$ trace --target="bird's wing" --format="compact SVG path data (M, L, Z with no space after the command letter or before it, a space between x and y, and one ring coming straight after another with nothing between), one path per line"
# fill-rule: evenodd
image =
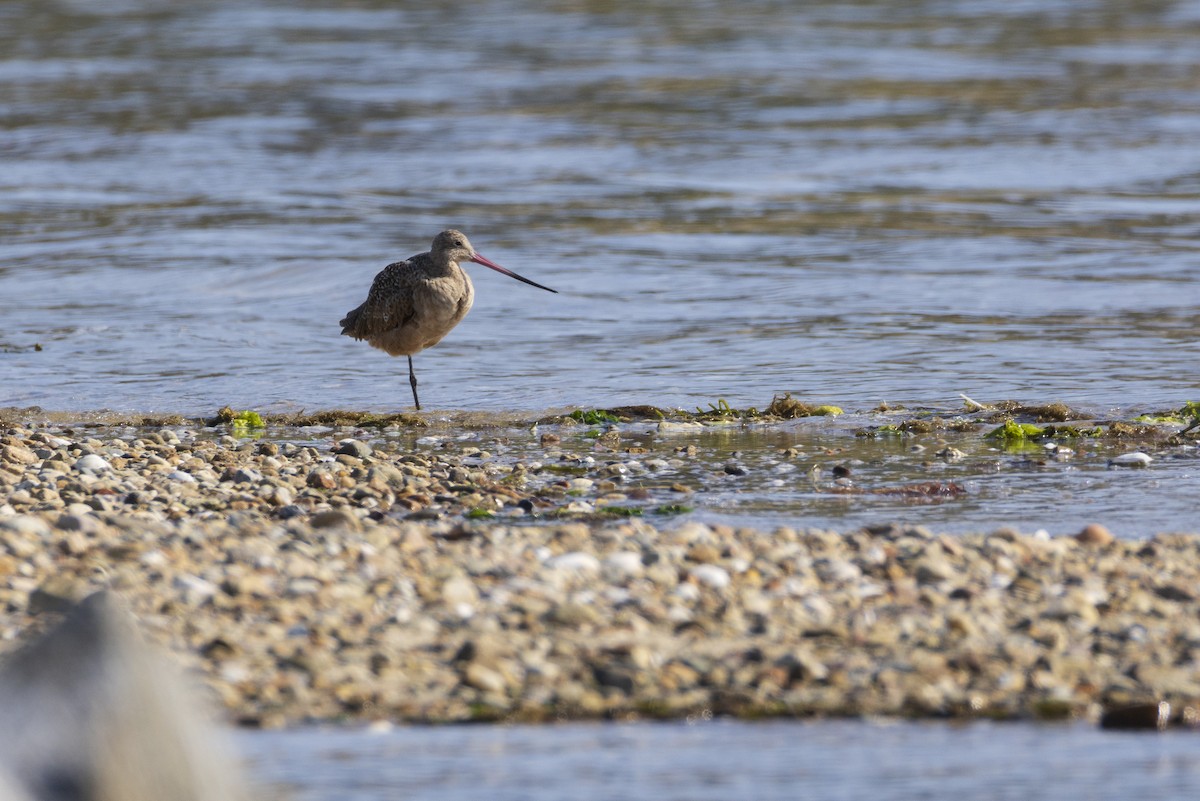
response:
M357 339L368 339L401 327L411 319L414 313L411 287L406 279L409 273L409 263L405 261L390 264L375 277L367 299L362 305L348 313L340 323L343 333Z

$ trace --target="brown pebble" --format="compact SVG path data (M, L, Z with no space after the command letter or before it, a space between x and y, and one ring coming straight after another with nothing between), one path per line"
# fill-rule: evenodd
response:
M325 528L343 528L353 530L359 530L361 525L355 516L342 510L326 510L313 515L308 522L314 529Z
M318 469L309 473L306 480L307 486L315 488L328 489L333 489L338 485L338 481L332 474L327 471Z
M1085 526L1074 538L1081 544L1102 547L1108 545L1114 540L1114 536L1107 528L1100 524L1092 523Z

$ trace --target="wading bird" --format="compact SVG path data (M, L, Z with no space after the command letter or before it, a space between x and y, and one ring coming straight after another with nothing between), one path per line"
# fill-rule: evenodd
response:
M476 252L464 234L450 228L434 237L430 251L387 266L375 277L365 302L347 314L340 322L342 334L361 340L393 356L408 356L409 378L416 409L421 410L411 356L438 343L466 316L474 301L474 285L460 263L467 261L478 263L535 287L551 292L557 291L525 278L495 263Z

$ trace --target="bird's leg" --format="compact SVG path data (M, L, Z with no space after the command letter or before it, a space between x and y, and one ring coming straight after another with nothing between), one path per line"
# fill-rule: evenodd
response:
M410 386L411 385L416 410L419 411L421 407L419 401L417 391L417 379L414 372L412 359L410 354L408 357L409 373Z

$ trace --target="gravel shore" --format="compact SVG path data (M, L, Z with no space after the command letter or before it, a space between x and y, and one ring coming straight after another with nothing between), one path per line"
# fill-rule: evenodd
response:
M184 429L8 427L0 438L0 641L9 651L73 600L106 586L122 596L150 638L166 647L213 690L234 721L259 727L319 720L468 721L622 717L873 715L1024 718L1098 717L1103 708L1167 700L1178 714L1200 699L1200 535L1168 535L1144 541L1116 541L1102 526L1090 526L1074 537L1048 538L1004 529L962 537L899 526L840 532L791 528L748 530L677 520L661 525L595 513L630 496L622 477L656 471L655 459L628 453L565 470L552 433L540 436L546 462L502 462L469 442L418 453L352 436L353 430L273 432L270 442ZM662 482L662 494L686 497L689 488Z

